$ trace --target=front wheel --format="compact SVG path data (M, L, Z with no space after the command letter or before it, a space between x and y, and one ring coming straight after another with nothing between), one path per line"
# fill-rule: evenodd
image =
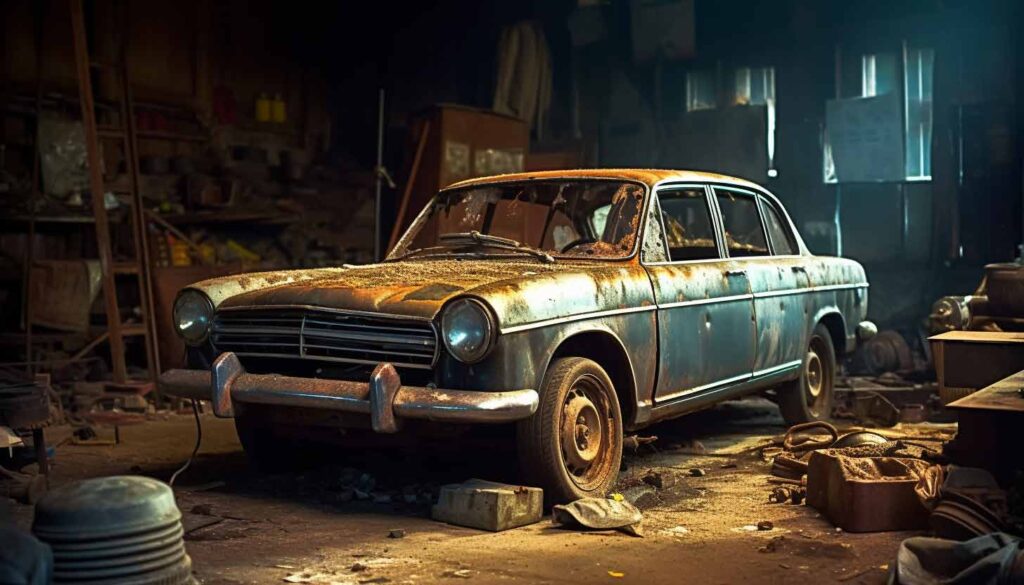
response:
M804 358L800 378L789 382L777 389L777 401L782 415L786 423L791 425L814 421L830 419L833 402L837 363L835 351L830 332L824 324L819 323L812 332Z
M622 424L620 408L613 384L604 369L592 360L576 357L556 359L550 366L543 383L538 410L533 416L519 423L517 429L517 440L520 465L527 479L544 489L548 505L569 502L586 497L602 497L611 489L617 479L622 453Z

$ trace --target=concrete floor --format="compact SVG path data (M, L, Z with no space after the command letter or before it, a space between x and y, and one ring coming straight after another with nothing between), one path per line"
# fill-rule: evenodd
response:
M882 583L899 542L911 533L848 534L836 530L814 510L803 505L769 504L768 465L752 447L786 430L775 409L763 400L730 403L646 430L643 435L659 435L658 450L645 449L627 456L620 489L641 485L639 478L650 469L677 474L677 483L643 500L645 538L637 538L614 532L579 532L553 527L547 518L537 525L495 534L433 522L426 503L377 503L354 500L337 485L344 464L373 475L382 490L416 484L459 482L471 477L509 478L511 458L484 445L454 445L440 452L409 449L344 454L346 462L295 474L261 475L248 470L231 421L202 416L203 442L198 459L179 479L176 490L187 533L187 546L201 582L214 584L303 582L314 583L414 583L470 581L476 583L741 583ZM158 415L145 424L122 428L120 446L58 446L52 478L55 486L79 478L118 474L143 474L166 480L187 457L194 443L194 422L190 415ZM917 426L896 432L939 437L951 430ZM695 455L665 446L701 444L708 454ZM18 506L17 519L27 527L31 521L31 507ZM768 532L750 529L764 519L775 524ZM394 527L406 530L404 539L387 538ZM50 441L58 442L67 429L53 429ZM692 467L706 471L703 477L690 476Z

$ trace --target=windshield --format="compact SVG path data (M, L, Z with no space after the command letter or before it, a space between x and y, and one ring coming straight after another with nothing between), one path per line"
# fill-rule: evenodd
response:
M492 256L516 254L581 258L624 258L632 253L636 239L645 189L639 184L617 181L577 180L551 180L524 183L492 184L441 192L431 202L425 211L412 225L391 253L389 259L417 256L464 254L478 256Z

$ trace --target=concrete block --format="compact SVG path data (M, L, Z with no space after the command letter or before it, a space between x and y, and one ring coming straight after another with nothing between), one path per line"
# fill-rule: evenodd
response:
M540 521L543 513L543 490L539 488L504 484L477 479L472 479L460 484L453 484L442 486L438 501L432 508L432 519L452 524L497 532L530 524Z

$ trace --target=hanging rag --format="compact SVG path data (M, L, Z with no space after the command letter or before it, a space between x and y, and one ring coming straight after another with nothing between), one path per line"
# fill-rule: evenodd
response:
M538 139L543 136L548 111L551 105L552 69L549 46L540 23L523 21L503 28L498 47L497 81L495 90L493 108L496 112L516 117L528 123Z

